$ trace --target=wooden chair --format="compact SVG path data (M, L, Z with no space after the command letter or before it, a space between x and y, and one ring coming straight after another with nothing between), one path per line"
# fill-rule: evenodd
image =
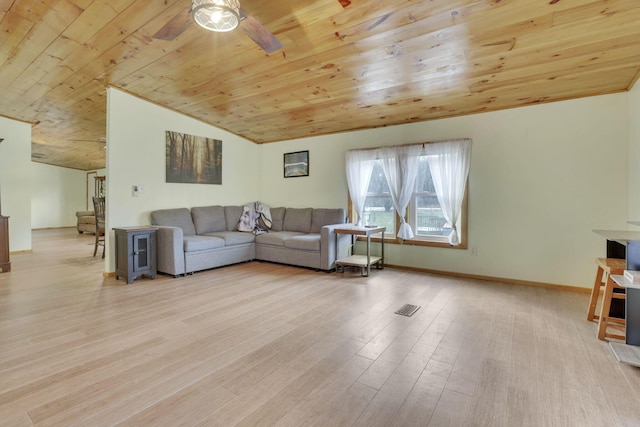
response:
M603 339L607 337L619 339L625 339L624 335L607 332L607 328L611 322L620 325L625 325L625 320L621 318L610 316L611 303L612 299L625 299L625 292L614 292L614 289L624 289L619 286L611 279L611 275L622 275L626 265L624 259L606 258L597 258L596 263L598 267L591 295L587 316L587 320L598 320L598 338ZM598 297L603 287L604 289L600 312L597 316L595 313Z
M95 239L94 252L93 256L95 257L97 253L98 246L103 246L102 258L106 257L105 256L105 202L105 197L93 197L94 212L95 218Z

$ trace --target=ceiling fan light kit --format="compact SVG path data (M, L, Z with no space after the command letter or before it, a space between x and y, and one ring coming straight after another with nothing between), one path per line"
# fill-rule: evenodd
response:
M209 31L222 32L226 32L231 31L238 27L240 20L240 6L238 0L192 0L192 13L194 21L201 27Z

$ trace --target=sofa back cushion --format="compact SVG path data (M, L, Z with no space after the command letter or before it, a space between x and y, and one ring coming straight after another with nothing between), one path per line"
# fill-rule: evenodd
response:
M278 207L276 208L270 208L270 212L272 221L271 231L283 231L283 222L286 208L282 207Z
M205 207L193 207L191 210L191 214L197 235L200 235L213 232L219 232L226 231L225 211L223 206L209 206Z
M225 206L224 209L225 213L226 227L226 231L237 231L237 227L243 212L243 206Z
M283 223L283 231L293 231L305 233L309 233L311 229L312 208L287 208L285 212Z
M152 225L165 226L172 226L182 228L184 236L196 235L195 229L189 209L185 208L178 208L176 209L168 209L152 211L150 215L150 221Z
M320 233L321 228L326 225L341 224L345 222L346 217L344 209L340 208L334 209L326 209L321 208L317 209L314 209L312 214L311 233Z

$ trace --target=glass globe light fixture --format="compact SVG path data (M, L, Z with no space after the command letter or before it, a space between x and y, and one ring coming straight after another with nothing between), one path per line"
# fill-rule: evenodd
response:
M240 7L238 0L192 0L192 15L195 22L201 27L209 31L222 32L226 32L234 30L239 25L240 19L240 15L239 11Z

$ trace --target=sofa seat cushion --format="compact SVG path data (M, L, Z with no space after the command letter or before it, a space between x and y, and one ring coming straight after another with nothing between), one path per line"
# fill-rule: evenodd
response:
M225 240L225 246L230 246L235 245L252 243L255 241L255 237L253 233L242 232L236 231L226 231L222 232L208 233L204 236L211 236Z
M84 216L78 217L77 222L79 224L86 224L95 225L95 216L93 215L89 216Z
M225 246L225 242L222 238L210 236L199 236L196 235L192 236L184 236L184 251L189 252L200 251L212 249L221 248Z
M258 235L255 238L256 243L261 244L269 245L278 246L284 247L284 242L289 239L298 236L304 235L305 233L296 232L288 231L282 231L278 232L270 232Z
M321 238L320 234L304 234L304 235L292 237L284 241L284 247L286 248L303 250L310 251L320 251L320 244Z

